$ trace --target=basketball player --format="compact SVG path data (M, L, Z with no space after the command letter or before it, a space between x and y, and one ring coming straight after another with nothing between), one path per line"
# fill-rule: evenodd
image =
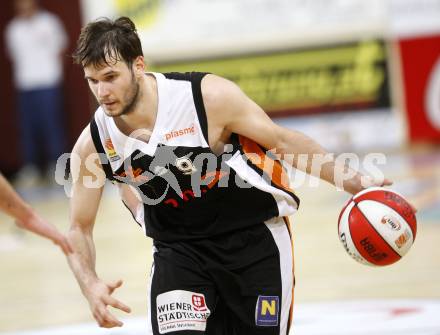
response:
M22 228L33 232L39 235L49 239L59 246L66 255L72 252L72 249L65 236L61 234L58 230L43 219L14 191L12 187L0 173L0 209L7 214L15 219L18 226Z
M294 154L291 165L298 166L297 154L326 154L316 142L300 133L279 127L232 82L211 74L197 73L146 73L141 45L133 23L126 17L115 20L103 19L88 24L82 30L74 57L75 61L82 66L90 88L100 105L91 122L81 134L73 150L80 163L70 165L75 181L72 187L70 240L75 252L69 256L69 263L99 325L107 328L122 326L121 322L108 309L108 305L129 313L131 308L111 296L114 290L122 285L122 280L107 284L95 272L95 252L92 233L105 178L119 186L122 200L137 222L154 242L152 270L148 295L148 311L147 334L287 334L291 323L294 279L291 234L286 217L296 212L299 201L285 180L281 164L276 159L275 154L282 158ZM321 178L336 185L336 176L344 170L331 160L322 165ZM362 190L361 174L356 173L354 177L344 182L343 186L350 194ZM90 158L100 154L96 165L90 165ZM386 181L371 181L371 185L390 184ZM311 159L304 170L311 173Z

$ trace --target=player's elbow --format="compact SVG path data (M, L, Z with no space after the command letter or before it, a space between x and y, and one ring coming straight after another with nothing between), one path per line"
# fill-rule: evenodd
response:
M72 220L71 223L68 233L68 237L70 241L71 237L73 239L80 237L92 236L92 225L86 224L85 224L79 220Z

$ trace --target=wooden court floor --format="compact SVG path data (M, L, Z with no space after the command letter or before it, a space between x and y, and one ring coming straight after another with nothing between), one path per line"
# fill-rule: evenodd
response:
M397 153L387 155L387 164L383 166L384 173L395 181L393 188L404 194L418 209L418 234L415 244L407 256L398 263L385 268L373 268L358 264L346 254L337 237L337 217L348 195L322 183L317 189L306 185L298 187L297 192L302 201L300 211L292 218L295 248L296 286L295 303L347 301L361 299L375 299L424 298L440 300L440 149L426 151L413 153ZM73 324L92 321L87 302L82 296L62 254L51 243L16 228L8 217L0 216L0 310L0 333ZM143 236L141 229L133 222L131 216L118 199L112 186L108 185L95 226L95 236L97 255L97 272L103 280L124 279L124 285L114 295L131 307L133 316L144 317L146 313L146 289L151 261L151 241ZM40 213L63 231L68 230L68 201L61 187L22 190L24 195ZM124 313L114 312L120 317Z

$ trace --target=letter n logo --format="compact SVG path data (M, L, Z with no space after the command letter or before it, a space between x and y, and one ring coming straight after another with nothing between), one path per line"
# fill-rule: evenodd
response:
M266 300L263 300L262 303L262 310L261 314L265 317L268 313L273 316L276 315L276 302L275 300L271 300L270 302Z
M278 326L279 310L279 296L258 296L257 304L256 309L256 326Z

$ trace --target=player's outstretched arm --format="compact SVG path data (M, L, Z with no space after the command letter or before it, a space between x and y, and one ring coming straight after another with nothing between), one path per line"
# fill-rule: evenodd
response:
M236 133L251 139L266 148L273 151L282 159L290 163L296 168L342 188L348 192L354 194L369 186L382 186L392 184L388 179L377 180L353 170L344 165L339 164L327 154L326 150L314 140L302 133L284 128L275 124L261 108L243 93L237 85L223 78L213 75L207 75L202 81L202 91L205 107L208 117L209 133ZM351 174L351 178L342 178ZM316 159L322 160L317 164Z
M86 128L81 135L72 152L71 165L72 175L79 178L74 178L71 201L71 225L68 237L74 251L68 258L68 262L89 305L93 315L100 327L109 328L122 326L124 324L111 313L106 306L111 306L128 313L130 312L130 308L112 296L113 291L122 285L121 279L111 283L107 283L98 278L95 269L95 248L93 238L93 228L105 181L105 175L102 169L91 138L89 128ZM79 160L79 162L73 162L73 158Z
M15 191L5 178L0 173L0 209L7 214L15 219L16 224L20 227L35 233L51 240L61 248L66 255L72 251L72 250L65 236L59 232L56 228L38 215Z

